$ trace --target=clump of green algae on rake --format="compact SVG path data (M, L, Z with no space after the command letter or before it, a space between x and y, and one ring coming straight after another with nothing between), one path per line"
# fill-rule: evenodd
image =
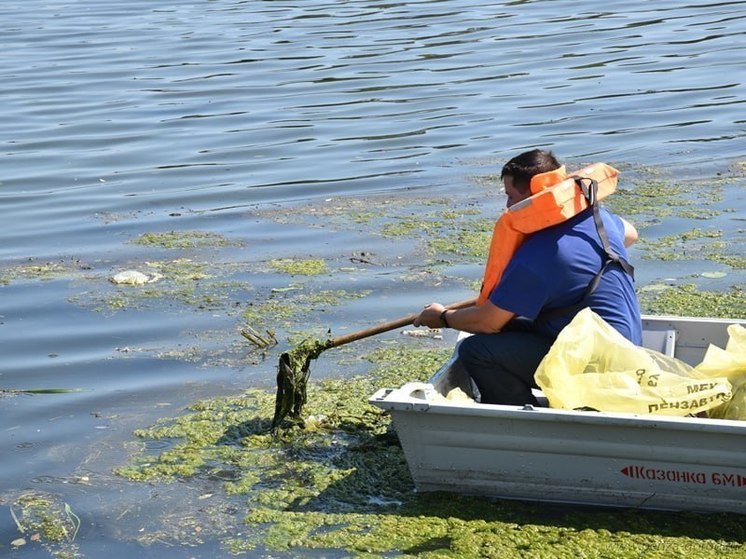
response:
M295 422L300 422L302 409L307 399L307 384L310 373L310 363L324 351L334 346L334 340L327 340L307 339L288 352L282 353L279 360L277 378L277 387L274 416L272 422L272 430L276 433L284 419L289 416Z

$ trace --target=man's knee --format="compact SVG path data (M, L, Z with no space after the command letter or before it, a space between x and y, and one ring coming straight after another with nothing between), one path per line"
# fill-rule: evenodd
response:
M464 338L459 347L458 356L464 368L480 387L481 392L496 393L507 393L520 392L522 400L526 392L530 394L530 387L534 385L534 372L551 345L551 340L532 333L505 331L498 334L478 334ZM509 398L510 403L515 403L515 398ZM530 402L530 396L522 402Z
M458 357L462 362L469 363L482 362L489 359L492 352L488 352L482 335L472 335L462 340L458 348Z

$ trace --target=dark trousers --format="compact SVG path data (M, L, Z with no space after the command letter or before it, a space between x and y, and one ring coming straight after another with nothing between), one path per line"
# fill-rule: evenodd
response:
M481 402L486 403L514 405L532 404L539 405L530 388L535 388L534 374L538 366L551 347L554 339L534 331L531 322L524 319L514 319L499 334L477 334L467 337L461 342L458 352L460 362L476 384L481 394Z

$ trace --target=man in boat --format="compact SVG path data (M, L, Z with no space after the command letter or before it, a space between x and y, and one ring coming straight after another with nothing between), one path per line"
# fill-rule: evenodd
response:
M641 345L641 323L639 306L634 287L633 268L629 265L626 248L637 240L637 230L627 221L599 206L596 200L615 190L617 171L609 166L598 164L569 175L551 152L535 149L514 157L502 168L501 177L507 197L507 210L496 224L485 274L485 280L475 306L450 311L438 303L429 304L414 321L415 326L448 327L475 334L462 341L458 358L479 389L482 402L504 404L538 404L530 389L535 388L534 373L560 331L583 307L589 307L633 343ZM577 198L566 202L558 193L566 192L573 188ZM542 203L551 197L549 209Z

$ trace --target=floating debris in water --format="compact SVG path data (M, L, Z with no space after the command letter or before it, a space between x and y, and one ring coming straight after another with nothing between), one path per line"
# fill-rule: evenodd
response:
M403 335L408 336L416 338L423 338L442 339L442 329L414 329L412 330L405 330L400 333Z
M267 337L260 334L251 327L247 325L241 331L242 336L258 348L263 349L277 344L277 340L272 332L268 330L266 331Z
M110 278L111 282L118 285L143 285L149 283L153 283L159 280L163 277L160 273L155 273L150 275L134 270L126 270L116 274Z

